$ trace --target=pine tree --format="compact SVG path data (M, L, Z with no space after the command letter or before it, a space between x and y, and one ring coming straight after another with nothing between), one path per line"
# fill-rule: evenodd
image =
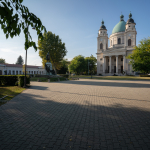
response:
M17 60L16 64L24 65L23 64L23 59L21 55L20 55Z

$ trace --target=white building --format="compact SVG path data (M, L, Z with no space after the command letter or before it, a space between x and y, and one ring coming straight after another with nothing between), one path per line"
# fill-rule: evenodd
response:
M0 64L0 75L14 75L23 74L23 65L13 64ZM27 70L27 74L41 74L45 75L46 73L45 69L41 66L35 66L27 65L26 72Z
M116 74L120 74L124 71L127 74L134 74L133 70L132 72L132 67L129 63L130 60L126 59L126 56L132 53L133 49L136 45L136 34L137 34L135 26L136 24L132 18L132 14L130 12L128 21L126 22L124 21L124 17L122 14L120 17L120 22L113 28L112 33L108 39L108 37L107 30L104 24L104 21L102 21L102 24L99 30L98 36L97 39L97 74L110 75ZM108 40L109 38L110 46L111 47L108 47Z

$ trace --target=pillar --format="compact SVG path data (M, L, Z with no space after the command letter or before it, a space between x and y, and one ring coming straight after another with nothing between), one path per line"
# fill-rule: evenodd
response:
M126 62L125 64L126 60L125 55L123 57L123 70L125 73L126 66Z
M116 56L116 74L118 74L118 56Z
M111 73L111 56L109 56L109 73Z
M106 57L104 55L103 60L103 73L105 73L106 65Z

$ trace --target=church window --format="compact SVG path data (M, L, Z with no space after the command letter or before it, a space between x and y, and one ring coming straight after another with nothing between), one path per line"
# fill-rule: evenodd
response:
M118 44L121 44L121 38L118 38Z
M101 42L100 47L100 49L103 49L103 44Z
M128 46L131 46L131 39L128 39Z

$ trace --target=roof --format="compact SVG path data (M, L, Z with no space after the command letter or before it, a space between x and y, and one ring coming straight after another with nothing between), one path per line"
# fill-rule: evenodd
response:
M22 68L23 66L24 65L14 64L0 64L1 65L3 65L7 67L15 67ZM43 66L37 66L27 65L27 68L38 68Z
M125 27L126 23L125 21L120 21L118 24L117 23L113 29L112 34L119 32L124 32L125 31Z

